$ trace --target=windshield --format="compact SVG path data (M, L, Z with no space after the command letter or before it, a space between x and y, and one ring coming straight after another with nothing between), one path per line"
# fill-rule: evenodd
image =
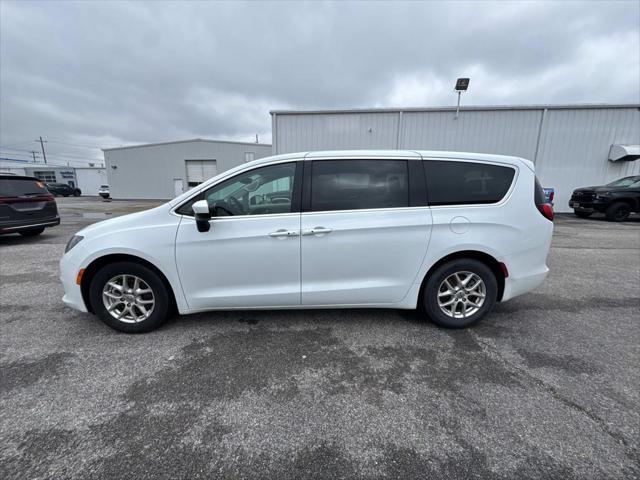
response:
M640 183L640 176L630 176L632 177L627 177L617 180L606 185L606 186L617 187L627 187L638 186Z

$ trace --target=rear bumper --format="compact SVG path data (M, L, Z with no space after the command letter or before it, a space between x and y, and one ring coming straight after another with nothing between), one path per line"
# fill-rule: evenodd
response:
M537 271L531 273L525 276L522 276L515 278L511 276L505 279L505 286L502 299L501 301L506 301L534 289L543 283L548 275L549 271L548 267L545 264L544 267Z
M46 227L46 228L58 225L60 224L60 217L57 216L52 218L38 219L34 219L0 223L0 234L7 233L13 233L32 228Z

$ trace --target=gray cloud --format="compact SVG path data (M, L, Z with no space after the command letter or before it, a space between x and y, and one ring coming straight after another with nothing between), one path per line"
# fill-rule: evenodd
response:
M451 86L457 76L472 76L470 91L465 94L464 104L640 102L640 7L637 1L595 2L358 2L312 3L102 2L70 3L64 2L0 2L0 146L30 150L37 135L45 135L50 158L74 162L84 157L101 158L100 150L85 145L107 146L195 137L250 139L258 132L263 140L270 140L269 109L445 105L455 101ZM0 156L27 155L26 151L1 149Z

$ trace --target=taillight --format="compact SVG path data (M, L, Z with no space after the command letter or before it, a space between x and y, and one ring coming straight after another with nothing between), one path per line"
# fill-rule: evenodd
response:
M544 203L542 204L538 204L537 207L544 217L551 221L553 221L554 217L553 206L549 203Z

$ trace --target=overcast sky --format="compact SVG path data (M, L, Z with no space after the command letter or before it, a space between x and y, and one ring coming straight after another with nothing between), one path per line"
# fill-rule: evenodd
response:
M604 2L377 2L331 3L273 2L222 3L206 2L17 2L0 0L0 157L25 158L40 147L32 141L42 134L50 161L78 163L83 158L102 158L101 147L202 137L252 141L257 132L262 143L271 141L269 110L396 106L436 106L456 104L453 86L457 77L471 76L470 90L463 97L463 105L569 103L640 102L640 4L639 0Z

